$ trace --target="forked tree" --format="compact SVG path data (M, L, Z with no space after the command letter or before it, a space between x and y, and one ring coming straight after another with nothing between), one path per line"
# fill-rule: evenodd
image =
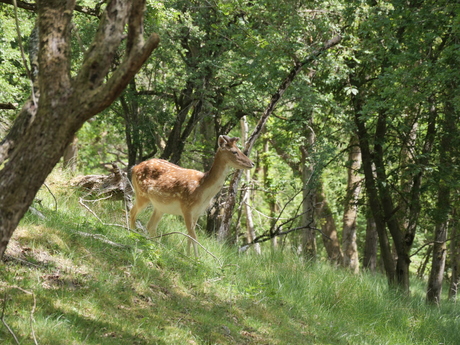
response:
M143 21L145 0L109 0L101 16L99 27L78 71L71 71L71 48L72 18L76 5L74 0L37 0L35 7L37 14L38 42L38 73L36 85L33 95L22 107L12 128L0 144L0 259L2 258L12 235L19 222L31 204L37 192L53 168L58 162L75 134L86 121L109 106L121 93L159 43L159 37L154 33L144 42L143 31ZM124 57L122 61L115 69L111 69L117 52L123 41L126 42Z

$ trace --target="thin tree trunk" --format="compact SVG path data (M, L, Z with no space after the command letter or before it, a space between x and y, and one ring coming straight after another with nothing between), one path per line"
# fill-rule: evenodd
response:
M442 210L448 210L450 202L450 192L449 188L440 188L438 193L437 212L443 213L438 215L436 222L435 235L433 248L432 263L430 274L428 282L427 293L426 300L430 303L440 304L441 298L443 278L447 253L447 243L446 245L448 229L448 213Z
M316 193L316 208L317 218L320 222L322 231L325 236L322 236L324 246L325 246L329 261L334 264L338 265L343 261L343 256L340 244L338 237L337 228L329 205L327 201L326 196L322 187L322 181Z
M417 276L419 279L423 279L425 274L425 273L428 263L430 260L433 249L433 247L429 245L428 250L427 250L421 265L420 266L417 271Z
M456 123L457 119L457 114L455 113L453 104L447 100L445 107L445 118L442 124L443 134L441 138L440 146L443 151L441 155L439 164L440 168L439 172L440 176L438 190L438 196L435 214L435 229L431 273L429 277L426 298L429 303L440 304L441 298L443 278L447 253L447 237L450 211L451 201L450 201L453 172L452 161L454 147L454 141L458 135Z
M364 121L361 117L362 106L360 98L354 97L353 101L354 105L354 117L358 135L362 157L362 161L365 179L365 185L370 209L374 220L380 246L380 251L389 285L392 286L395 284L395 266L388 238L385 219L381 203L380 202L379 195L374 174L372 153L371 152L369 142L369 135Z
M379 243L377 230L376 229L376 225L373 217L370 211L367 211L367 221L365 241L363 261L363 267L371 272L376 272L377 266L377 261L378 243Z
M449 300L456 300L458 293L458 287L460 283L460 243L459 236L460 234L458 230L458 223L457 219L451 223L453 223L451 227L452 230L450 248L451 246L451 261L452 271L450 284L449 291ZM456 219L457 217L457 212L453 212L453 218Z
M412 243L407 241L398 221L394 213L395 207L390 189L391 182L387 181L386 166L384 162L383 145L385 140L387 125L387 114L384 109L379 115L377 122L375 133L374 156L374 160L376 168L378 195L379 195L385 222L390 232L393 241L397 256L396 261L396 281L398 288L409 294L409 280L410 250Z
M302 233L302 254L309 260L315 260L317 255L316 232L316 223L314 218L316 205L316 188L313 177L314 169L313 161L311 155L315 140L315 134L311 126L307 126L305 133L305 141L304 145L300 147L301 153L302 179L303 192L302 209L302 221L301 225L304 229Z
M251 190L250 186L251 178L251 174L250 170L246 170L245 173L247 188L243 192L242 203L243 201L246 217L247 239L248 243L252 243L256 235L254 226L252 210L250 205L251 201ZM249 129L246 117L242 117L240 121L241 129L241 139L245 142L247 139L247 134ZM260 243L255 243L252 247L257 254L261 254Z
M263 144L263 150L261 163L263 175L263 184L265 192L265 199L268 204L270 212L269 214L270 218L270 229L275 229L277 218L276 190L272 189L272 178L270 174L270 161L268 157L269 147L270 141L265 137ZM278 247L278 237L276 236L271 239L272 250Z
M350 145L348 157L347 174L347 193L344 206L343 223L342 248L343 252L343 259L342 263L344 267L349 268L352 272L357 273L359 272L359 263L358 250L356 240L357 236L356 231L356 222L358 207L358 200L361 188L361 178L358 174L361 164L361 152L359 148L359 141L355 134L353 135L350 141Z

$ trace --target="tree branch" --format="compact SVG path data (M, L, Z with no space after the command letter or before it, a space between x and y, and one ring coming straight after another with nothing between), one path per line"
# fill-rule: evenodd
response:
M17 109L17 106L10 102L11 103L0 103L0 109L10 109L14 110Z
M110 2L103 17L101 27L89 51L78 77L80 83L87 84L89 89L93 91L86 103L89 108L86 113L86 117L90 117L106 108L115 98L119 96L140 68L160 42L159 36L153 32L144 44L143 31L143 14L146 0L135 0L126 4L114 1ZM127 52L124 59L106 83L102 83L107 77L111 60L124 36L124 28L128 17L128 29ZM106 49L97 45L101 38L105 42ZM82 98L77 95L75 101L80 103Z
M106 1L100 1L95 7L94 9L87 6L76 5L75 10L84 14L94 16L99 18L100 17L101 5ZM30 11L36 12L37 8L36 3L31 3L19 0L17 0L17 7L23 9ZM14 0L0 0L0 3L11 4L9 5L14 5Z

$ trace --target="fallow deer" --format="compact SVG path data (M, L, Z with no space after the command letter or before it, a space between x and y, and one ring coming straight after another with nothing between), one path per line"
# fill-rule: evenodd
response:
M135 229L135 223L138 212L144 209L149 203L153 204L154 210L147 225L150 236L155 236L158 224L164 213L183 216L189 236L196 240L195 226L198 218L208 207L213 197L219 192L223 185L230 167L238 169L251 169L255 164L235 145L239 139L221 135L218 139L218 148L211 169L205 173L195 170L182 168L172 163L159 159L151 159L134 166L132 170L132 181L136 197L134 205L130 212L130 227ZM196 242L188 238L187 251L190 255L190 248L193 243L195 255L198 256Z

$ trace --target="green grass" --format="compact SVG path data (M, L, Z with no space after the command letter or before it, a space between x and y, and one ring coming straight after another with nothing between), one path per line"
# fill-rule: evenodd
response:
M39 344L372 344L458 344L460 337L460 308L455 304L444 302L440 308L424 305L424 283L413 281L411 297L405 297L388 289L384 276L365 274L353 275L323 263L305 262L287 251L274 253L267 249L261 257L249 252L239 256L234 249L223 246L199 232L200 241L216 258L201 250L199 260L185 256L186 238L176 234L153 241L119 227L103 225L78 203L78 192L63 188L59 183L52 186L58 200L58 211L54 210L54 201L45 190L39 193L43 206L35 205L47 219L28 214L15 233L8 252L8 259L0 268L0 304L3 320L22 344L34 344L33 332ZM125 220L122 203L103 201L89 205L104 222L124 224ZM160 232L184 231L182 220L166 216L160 225ZM17 344L2 321L0 325L0 344ZM149 215L146 211L141 217L144 225ZM107 243L104 239L124 245L120 247ZM99 236L95 237L82 236L82 232Z

